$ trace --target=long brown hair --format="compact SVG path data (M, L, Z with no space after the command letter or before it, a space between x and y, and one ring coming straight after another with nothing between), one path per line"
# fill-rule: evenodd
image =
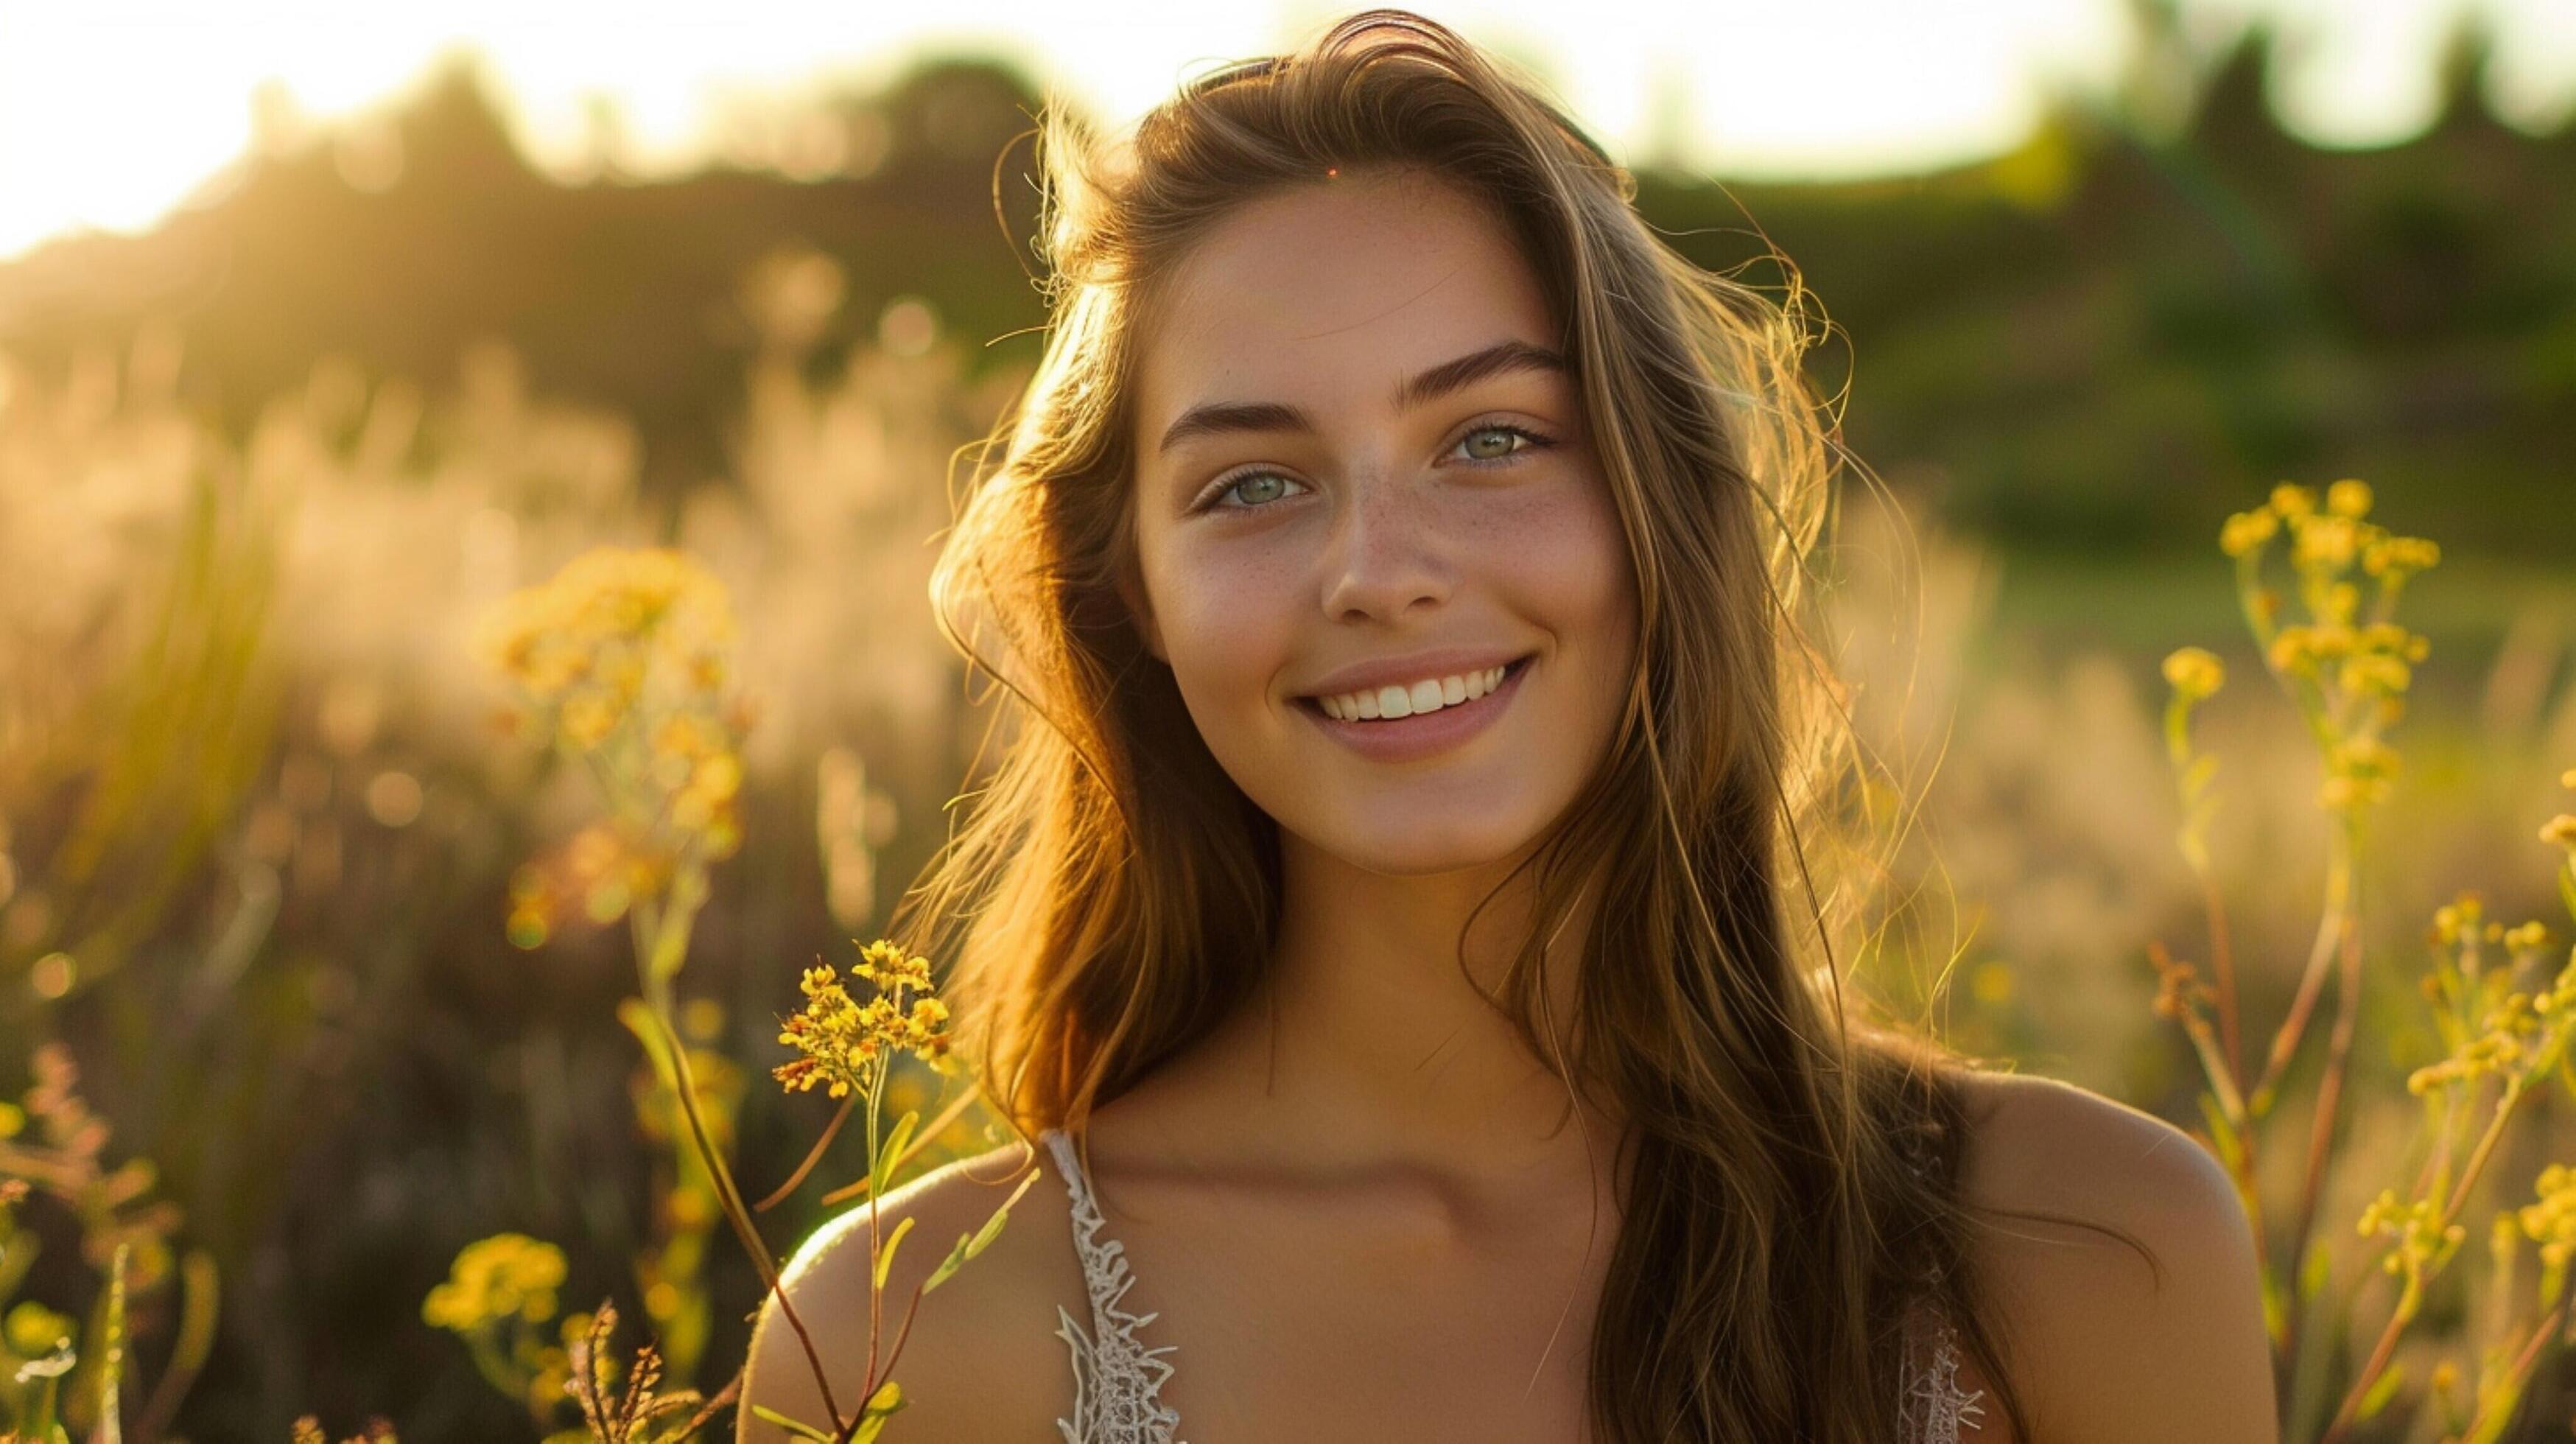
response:
M1955 1318L2020 1438L2030 1433L1967 1264L1956 1174L1964 1060L1920 1032L1847 1020L1829 919L1801 840L1829 823L1858 755L1827 660L1808 641L1806 562L1829 516L1839 425L1801 372L1809 337L1793 278L1784 304L1663 246L1634 210L1635 180L1565 115L1447 27L1400 10L1349 15L1297 54L1246 61L1193 79L1111 146L1052 103L1039 119L1049 329L1039 369L986 445L931 582L943 630L1016 704L994 717L1009 733L946 847L903 901L893 928L922 953L955 961L948 991L993 1105L1017 1127L1071 1130L1246 999L1272 949L1280 898L1276 827L1218 766L1121 598L1133 582L1133 376L1167 278L1191 246L1246 200L1368 165L1430 172L1490 204L1541 281L1574 369L1638 579L1639 659L1610 752L1557 831L1525 862L1538 921L1489 999L1572 1088L1605 1088L1623 1117L1621 1225L1591 1348L1588 1410L1602 1440L1895 1440L1903 1308L1926 1298ZM1544 943L1591 889L1571 1037L1559 1037L1541 995ZM1801 889L1813 929L1791 926L1784 898Z

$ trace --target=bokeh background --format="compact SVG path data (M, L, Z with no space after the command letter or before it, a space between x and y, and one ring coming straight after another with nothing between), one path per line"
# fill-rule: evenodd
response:
M944 30L750 5L719 23L634 10L350 21L298 7L0 4L0 1088L55 1125L88 1172L26 1204L0 1274L11 1299L80 1317L99 1293L101 1238L158 1240L168 1276L133 1297L129 1432L275 1441L306 1411L342 1432L381 1414L416 1441L537 1438L539 1423L422 1304L468 1243L517 1231L563 1251L565 1308L611 1296L710 1389L738 1366L759 1283L684 1174L617 1003L636 987L626 928L570 914L512 940L513 881L564 856L592 807L583 779L494 724L504 698L465 646L489 606L597 543L682 546L731 589L760 718L748 738L742 824L680 981L752 1193L784 1180L830 1111L767 1083L803 965L848 959L936 843L985 719L931 621L924 586L953 481L1038 352L1026 128L1050 85L1115 123L1204 63L1299 41L1335 12L1304 6L1217 19L1141 4L957 15ZM2246 637L2218 528L2282 481L2369 480L2381 523L2443 546L2406 608L2431 643L2397 739L2407 761L2363 874L2370 958L2349 1171L2333 1183L2330 1234L2385 1180L2417 1106L2394 1081L2429 1054L2418 939L2436 906L2472 887L2507 921L2556 915L2549 850L2534 842L2576 745L2576 15L2561 3L1869 5L1795 19L1740 6L1632 7L1574 37L1539 10L1430 8L1547 80L1640 174L1642 212L1694 260L1776 285L1784 252L1831 328L1814 366L1889 499L1855 488L1836 554L1844 661L1870 741L1925 789L1889 895L1901 962L1946 970L1954 1041L2193 1124L2198 1076L2179 1030L2153 1013L2152 939L2197 957L2207 939L2158 722L2170 649L2209 646L2234 678L2196 724L2223 769L2212 842L2237 926L2249 1029L2279 1020L2316 921L2325 846L2316 757ZM849 1136L764 1226L783 1254L863 1165ZM2576 1382L2549 1368L2519 1437L2563 1437ZM2517 1192L2552 1149L2559 1096L2498 1171ZM940 1146L979 1145L972 1114Z

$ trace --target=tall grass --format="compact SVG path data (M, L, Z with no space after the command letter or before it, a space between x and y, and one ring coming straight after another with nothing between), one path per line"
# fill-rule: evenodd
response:
M367 377L327 357L236 443L178 401L176 344L156 329L53 380L0 361L0 1075L0 1177L0 1419L37 1437L285 1437L305 1413L345 1434L378 1413L420 1438L666 1437L723 1400L777 1253L831 1212L995 1137L964 1084L920 1056L938 1028L906 958L832 967L939 839L979 726L929 615L925 583L958 449L984 433L1018 377L976 382L911 302L880 345L828 360L803 349L842 294L831 262L787 251L745 276L739 306L757 325L726 475L679 495L644 494L630 425L535 394L506 347L478 347L446 383ZM2003 607L2014 561L1906 518L1853 513L1844 546L1842 663L1865 735L1920 790L1867 799L1901 836L1876 887L1884 923L1853 979L1889 1009L1931 1009L1959 1040L2186 1121L2228 1165L2259 1223L2290 1438L2487 1438L2565 1405L2553 1373L2571 1202L2551 931L2564 850L2533 837L2576 750L2576 701L2548 620L2497 618L2494 661L2398 648L2408 712L2358 747L2278 653L2282 616L2140 652L2034 647ZM579 609L542 612L515 664L475 647L478 622L571 577L598 546L724 609L721 687L605 719L562 696L523 734L542 636L578 628ZM840 1075L782 1033L859 1039L877 1027L876 1067ZM819 1431L853 1436L899 1396L873 1374ZM2205 573L2213 596L2299 582L2230 577L2253 548ZM751 1086L803 1058L825 1097ZM2366 520L2350 490L2307 498L2305 516ZM2452 557L2405 593L2430 606L2463 563ZM2275 566L2302 527L2271 497Z

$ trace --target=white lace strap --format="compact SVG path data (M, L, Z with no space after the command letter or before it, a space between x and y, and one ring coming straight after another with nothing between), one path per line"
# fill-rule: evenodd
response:
M1907 1444L1958 1444L1962 1423L1978 1421L1982 1430L1984 1389L1963 1392L1957 1381L1956 1327L1939 1304L1937 1295L1916 1297L1905 1314L1901 1407L1902 1437ZM1903 1138L1908 1168L1928 1182L1934 1161L1929 1140L1910 1130ZM1926 1280L1937 1288L1943 1273L1937 1257L1927 1259Z
M1060 1306L1058 1335L1067 1342L1075 1375L1076 1395L1073 1419L1057 1421L1066 1444L1176 1444L1177 1412L1159 1401L1160 1386L1174 1370L1166 1358L1177 1346L1143 1347L1134 1332L1159 1314L1134 1315L1119 1305L1134 1279L1119 1241L1099 1237L1105 1222L1071 1139L1059 1129L1048 1129L1041 1136L1055 1158L1069 1192L1073 1238L1084 1271L1094 1330L1087 1338L1070 1313Z
M1902 1402L1903 1438L1907 1444L1959 1444L1962 1423L1978 1422L1982 1431L1984 1390L1963 1391L1957 1381L1958 1358L1954 1327L1926 1302L1909 1309L1905 1334L1904 1393Z

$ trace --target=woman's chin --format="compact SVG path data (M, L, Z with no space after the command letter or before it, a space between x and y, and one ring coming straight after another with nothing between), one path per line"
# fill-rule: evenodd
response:
M1438 827L1418 815L1376 830L1332 829L1313 844L1354 868L1386 876L1429 876L1485 868L1511 859L1528 838L1494 827L1492 818L1461 819L1456 826Z

